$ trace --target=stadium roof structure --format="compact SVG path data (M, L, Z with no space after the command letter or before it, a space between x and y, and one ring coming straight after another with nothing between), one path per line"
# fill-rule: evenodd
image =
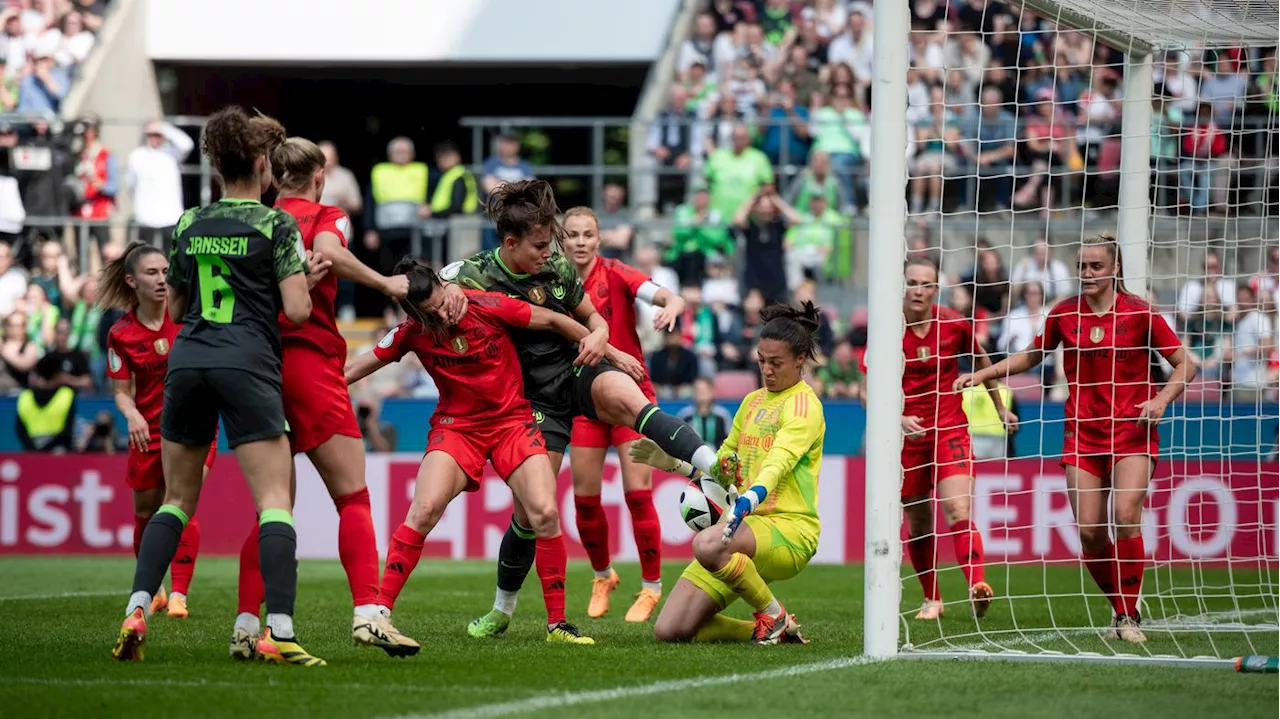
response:
M1024 0L1024 5L1043 17L1065 26L1094 33L1103 41L1123 51L1144 54L1163 49L1218 48L1248 45L1274 46L1280 33L1280 0Z

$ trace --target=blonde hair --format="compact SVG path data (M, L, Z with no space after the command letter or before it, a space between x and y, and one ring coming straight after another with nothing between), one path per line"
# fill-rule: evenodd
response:
M103 309L118 309L127 311L136 307L139 303L136 290L128 284L126 278L135 274L140 260L151 254L163 254L161 250L151 245L135 240L127 246L121 256L105 265L100 273L97 305Z
M587 217L591 219L596 226L597 232L599 229L599 222L598 217L592 209L586 206L576 206L564 211L561 224L567 224L568 220L574 217Z
M1124 281L1124 271L1122 250L1115 235L1110 232L1105 231L1096 236L1085 238L1081 244L1081 249L1092 246L1102 246L1116 265L1114 284L1116 291L1125 294L1132 294L1127 288Z
M307 139L299 137L289 137L272 151L273 176L278 189L282 191L297 192L308 188L316 171L324 168L326 162L323 152L318 145Z

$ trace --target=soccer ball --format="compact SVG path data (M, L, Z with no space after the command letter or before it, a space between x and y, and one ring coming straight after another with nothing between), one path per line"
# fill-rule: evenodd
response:
M690 481L684 489L680 497L680 513L687 526L695 532L708 528L720 522L722 515L729 511L737 500L737 489L726 490L715 481L709 478L698 478Z

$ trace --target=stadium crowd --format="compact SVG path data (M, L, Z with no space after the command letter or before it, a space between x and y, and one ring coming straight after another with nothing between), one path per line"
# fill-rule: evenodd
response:
M715 0L695 19L690 38L679 48L667 103L640 142L660 167L659 202L674 220L671 234L658 246L642 241L620 185L608 184L598 205L604 254L624 258L685 299L686 310L676 333L641 332L654 381L664 396L739 397L758 385L750 354L766 303L815 298L822 281L848 276L853 241L849 220L866 210L873 52L870 3L839 0ZM1115 204L1122 54L997 0L912 0L908 118L911 125L909 207L919 215L967 210L1040 214L1068 206L1104 208ZM98 120L87 118L58 133L39 120L26 133L0 119L0 207L0 313L4 326L0 391L13 394L34 381L71 385L81 392L106 392L104 338L115 317L96 308L96 270L122 250L100 226L81 247L73 232L26 221L27 217L115 218L117 193L131 192L133 232L161 244L185 205L178 166L194 148L190 135L162 122L151 122L123 163L98 141ZM1153 121L1154 197L1158 209L1191 214L1258 212L1271 203L1250 161L1275 157L1276 53L1233 50L1159 57ZM422 158L408 137L390 141L386 158L363 180L341 165L336 147L323 144L328 163L324 202L344 209L361 229L351 236L365 261L386 273L410 245L411 226L480 211L486 194L499 184L535 176L516 137L502 134L474 176L455 145L443 141ZM1276 382L1276 298L1280 264L1273 244L1252 277L1229 280L1228 259L1208 251L1203 274L1186 279L1171 307L1170 320L1205 367L1201 400L1216 401L1228 387L1245 399L1274 393ZM974 317L987 350L999 356L1028 343L1051 303L1074 290L1067 238L1042 239L1007 268L1004 254L979 238L972 271L941 276L946 304ZM2 12L0 104L8 111L52 118L102 19L103 1L23 0ZM819 343L828 361L817 372L816 385L826 396L856 398L867 317L865 308L831 313ZM368 431L379 434L377 405L388 396L434 397L430 377L410 360L377 376L358 399ZM1035 383L1015 388L1025 398L1060 393L1056 364L1050 360ZM922 222L909 251L941 258ZM432 257L456 259L444 234L431 244ZM355 317L352 292L339 291L340 317Z

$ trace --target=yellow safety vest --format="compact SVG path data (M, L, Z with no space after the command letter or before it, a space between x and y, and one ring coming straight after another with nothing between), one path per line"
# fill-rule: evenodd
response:
M32 390L28 389L21 392L17 401L17 414L28 434L38 446L41 440L46 440L56 436L63 431L70 420L69 416L76 393L72 388L64 386L58 389L48 403L42 406L37 404Z
M969 430L971 435L980 435L1002 437L1006 434L1003 424L985 387L979 385L965 389L962 397L963 407L969 421ZM1002 401L1006 409L1011 405L1012 397L1012 392L1006 385L998 384L998 389Z
M371 188L374 201L379 204L390 202L411 202L420 204L426 201L428 182L428 168L424 163L416 162L399 165L385 161L374 166L371 173Z
M465 213L474 213L478 206L478 196L474 177L459 163L441 175L431 196L430 209L434 215L448 211L451 204L454 183L460 178L464 183L466 192L461 211Z

